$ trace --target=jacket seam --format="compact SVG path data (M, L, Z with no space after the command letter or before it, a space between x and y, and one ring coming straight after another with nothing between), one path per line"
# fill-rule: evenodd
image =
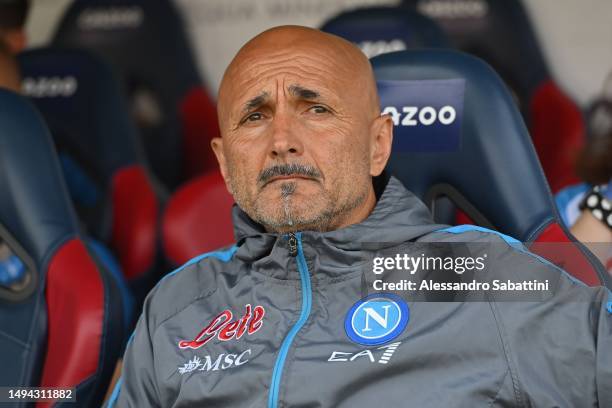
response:
M508 368L512 381L515 400L518 406L523 406L521 385L520 387L520 381L517 370L512 361L512 353L506 337L505 329L501 321L498 316L495 303L492 301L488 301L489 305L491 309L493 318L495 322L501 342Z
M202 287L201 276L197 268L201 263L204 260L210 257L215 257L208 254L214 254L214 252L200 255L200 259L195 258L190 261L181 267L175 270L162 278L151 292L148 297L156 290L159 290L162 281L173 276L181 272L185 273L195 267L196 278L199 287ZM207 292L199 294L182 307L161 320L160 322L155 325L152 334L152 338L154 338L159 328L167 321L180 313L197 301L209 297L217 291L216 280L214 287ZM223 262L228 264L229 262Z
M251 273L261 279L275 284L286 286L299 287L300 285L300 279L282 279L269 276L264 273L258 271L252 270Z
M350 276L345 276L331 279L326 282L327 283L331 285L339 283L343 283L350 280L360 277L363 273L363 271L360 271L352 273L351 272Z
M503 388L504 383L510 372L510 369L508 368L505 373L500 383L500 385L496 393L491 399L488 404L488 407L492 407L494 403L498 401L499 396Z
M216 292L217 288L215 288L207 292L199 295L193 299L183 307L178 310L174 312L169 316L165 318L159 323L158 323L153 331L153 339L156 334L158 329L166 322L172 318L179 314L195 303L196 301L204 299L210 296Z

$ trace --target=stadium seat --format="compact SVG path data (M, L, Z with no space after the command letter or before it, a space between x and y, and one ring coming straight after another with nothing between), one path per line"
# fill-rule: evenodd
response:
M512 90L522 112L543 168L553 192L579 181L574 171L576 155L584 143L585 125L580 109L556 84L546 63L528 17L520 0L403 0L403 7L423 13L436 21L444 30L456 48L484 59L497 71Z
M71 49L42 48L25 52L18 56L23 76L23 90L42 113L49 126L58 151L69 191L80 218L90 235L108 246L117 254L122 271L132 287L136 299L139 303L166 269L159 245L158 226L165 193L155 185L147 171L140 153L137 130L127 112L126 103L111 69L104 61L87 51Z
M61 21L52 43L60 46L81 47L93 50L108 59L119 72L125 88L129 92L131 109L141 131L147 156L158 179L172 189L185 179L217 167L209 142L218 135L215 105L202 83L181 22L180 16L170 0L76 0L69 7Z
M181 265L200 254L212 251L232 243L234 239L231 214L234 201L227 189L219 171L211 171L187 183L174 193L169 201L164 214L162 225L163 245L166 256L175 266Z
M100 406L117 359L125 341L121 294L114 278L102 265L79 231L77 218L72 208L49 132L40 116L27 100L8 91L0 90L0 227L0 245L4 246L1 263L6 260L9 252L15 279L10 285L0 285L0 381L3 386L37 386L76 387L77 406ZM57 403L56 407L73 406L75 403ZM10 406L34 406L33 404L17 403ZM37 403L36 407L47 407L50 403Z
M344 12L330 19L322 25L321 30L347 39L356 44L370 58L383 53L410 49L429 48L450 48L450 43L441 28L431 19L411 10L393 7L367 7Z
M437 199L443 197L450 200L480 226L493 229L527 243L530 249L564 268L575 277L590 285L609 284L604 268L591 253L574 239L562 223L527 130L509 91L491 67L476 57L450 50L425 50L421 51L403 51L380 55L372 60L378 84L383 112L391 115L394 121L394 143L389 168L410 190L416 194L432 209L435 217ZM563 248L541 244L563 242Z

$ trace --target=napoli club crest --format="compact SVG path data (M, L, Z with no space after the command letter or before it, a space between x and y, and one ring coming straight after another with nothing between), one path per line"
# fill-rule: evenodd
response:
M360 300L353 305L347 314L345 320L345 330L348 337L354 342L363 345L371 346L384 344L398 337L405 330L410 318L410 311L407 303L400 297L394 294L376 293Z

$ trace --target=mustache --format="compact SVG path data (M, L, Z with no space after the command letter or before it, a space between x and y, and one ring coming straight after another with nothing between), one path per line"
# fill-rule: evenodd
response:
M263 187L271 179L278 176L303 176L318 179L322 177L320 172L315 167L296 163L289 164L281 164L272 166L261 171L258 177L258 184Z

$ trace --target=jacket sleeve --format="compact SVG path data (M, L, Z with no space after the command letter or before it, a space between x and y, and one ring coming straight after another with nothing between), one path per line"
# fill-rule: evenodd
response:
M604 407L612 407L612 293L607 290L607 299L602 304L597 335L597 349L596 372L596 377L598 393L599 406Z
M515 401L521 406L551 407L556 406L589 406L612 407L612 314L609 303L612 299L610 291L603 287L588 287L572 278L567 273L540 258L524 253L515 255L513 265L519 265L531 275L554 272L560 276L553 297L542 302L494 302L493 306L515 389Z
M153 334L149 317L150 302L151 294L144 303L143 312L129 341L124 356L121 376L109 400L107 407L111 408L157 407L161 406L155 374L155 355L153 347Z

